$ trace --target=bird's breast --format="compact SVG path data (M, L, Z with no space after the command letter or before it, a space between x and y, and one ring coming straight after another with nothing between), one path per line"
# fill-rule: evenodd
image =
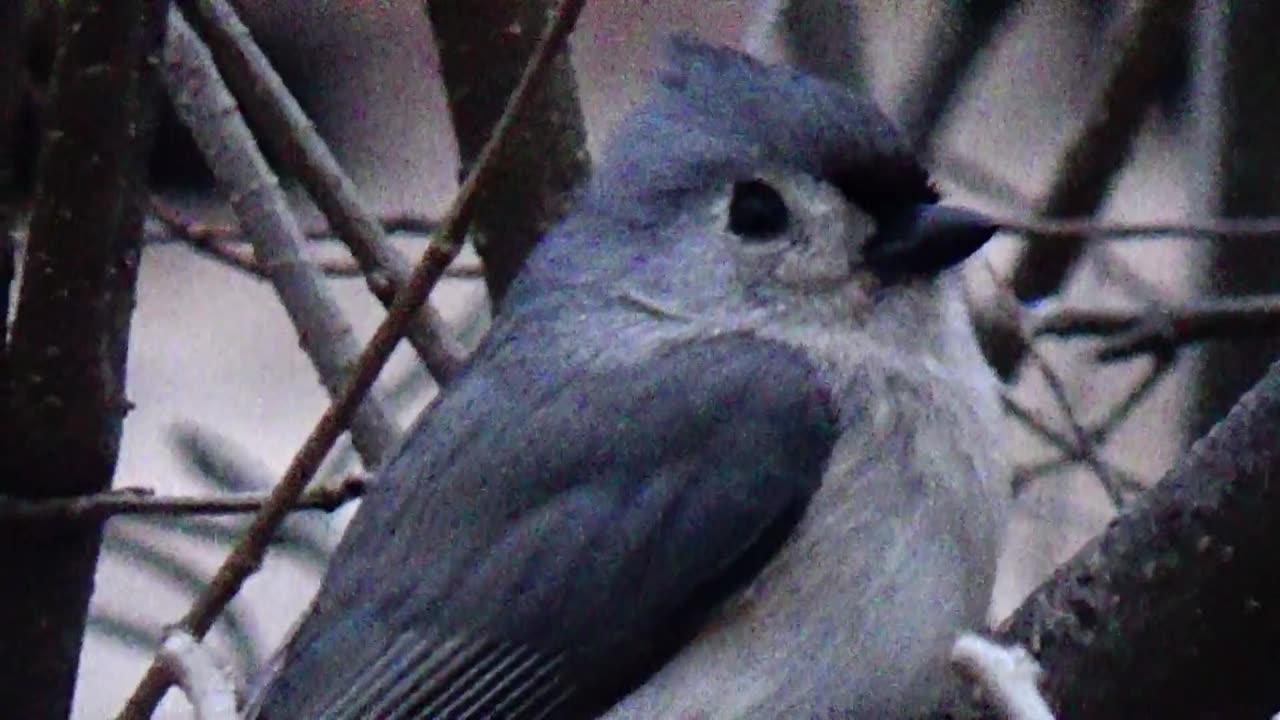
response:
M752 583L726 601L712 621L648 683L619 704L608 717L736 717L909 716L913 707L924 709L955 684L944 663L950 644L961 630L982 628L993 582L998 540L1003 531L1003 479L989 425L971 387L923 382L919 375L892 371L880 375L874 393L861 393L824 472L823 480L790 537Z

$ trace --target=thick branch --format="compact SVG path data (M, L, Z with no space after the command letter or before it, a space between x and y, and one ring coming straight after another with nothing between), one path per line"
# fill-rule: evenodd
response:
M1044 690L1062 718L1134 718L1269 717L1280 705L1280 695L1272 671L1280 651L1280 613L1273 599L1280 597L1280 567L1273 557L1280 539L1280 443L1280 366L1278 362L1212 431L1192 447L1156 486L1034 592L997 634L1001 641L1021 643L1030 649L1045 670ZM980 713L971 708L957 716Z
M1192 158L1197 171L1191 178L1202 212L1228 218L1273 215L1280 212L1280 187L1275 169L1280 165L1280 135L1274 131L1280 115L1280 74L1274 72L1277 50L1274 36L1259 29L1280 26L1280 3L1218 3L1201 0L1197 4L1192 116L1198 140ZM1186 428L1193 437L1201 434L1226 412L1236 398L1262 376L1270 362L1280 355L1280 340L1272 336L1211 345L1200 352ZM1259 237L1212 245L1200 261L1199 287L1205 295L1234 296L1280 292L1280 242Z
M18 188L18 165L19 109L22 101L25 78L24 60L26 56L24 34L26 23L27 4L25 0L12 0L0 4L0 46L8 49L0 54L0 373L3 373L3 360L6 353L10 299L10 288L14 273L14 245L13 230L17 220L20 192ZM0 422L0 433L4 431Z
M571 191L587 177L591 163L586 148L586 133L568 48L556 58L533 98L527 119L497 161L502 169L484 189L472 231L473 244L484 263L488 291L496 307L537 241L566 212ZM463 171L473 166L537 45L540 30L554 3L550 0L515 2L508 0L431 0L424 5L434 33Z
M55 62L46 138L37 177L37 189L6 374L7 407L0 459L0 494L35 499L97 493L111 486L127 404L124 393L128 335L133 308L145 202L145 162L150 142L154 77L145 59L158 49L164 17L162 0L66 1L50 11L63 13L65 33ZM0 576L9 580L0 602L0 706L7 717L66 718L70 708L101 537L99 524L70 529L0 526Z
M391 246L378 220L359 197L358 189L344 172L312 124L226 0L180 0L181 7L206 42L218 64L221 73L247 117L263 129L263 141L287 163L325 215L336 234L349 247L364 273L369 290L387 307L398 292L405 284L411 271L408 261ZM441 316L429 305L424 305L410 321L405 334L437 382L444 384L458 371L465 357L465 349L450 333Z
M351 327L317 271L303 257L304 238L285 197L220 78L208 52L176 9L172 10L166 52L167 85L179 118L187 125L215 175L221 189L254 242L255 258L265 266L280 300L298 332L299 341L331 397L337 397L347 382L360 348ZM401 435L391 413L373 398L366 398L352 423L352 440L367 468L379 467Z
M293 505L296 498L312 477L392 352L409 317L424 301L460 250L467 228L478 209L479 192L500 168L495 161L511 140L512 129L523 117L534 89L569 35L586 0L562 0L542 41L537 48L490 139L467 178L438 234L428 245L421 260L361 356L351 379L339 398L328 408L295 456L282 479L241 540L209 584L208 588L177 626L201 639L262 559L271 537ZM138 720L149 716L171 681L160 666L152 664L122 712L121 718Z

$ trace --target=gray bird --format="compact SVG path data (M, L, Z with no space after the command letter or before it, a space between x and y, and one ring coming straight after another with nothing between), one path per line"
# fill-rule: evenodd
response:
M995 380L978 352L952 267L980 248L996 229L982 215L944 205L892 125L869 100L832 83L677 37L653 97L622 125L574 211L533 253L465 372L428 407L364 500L334 556L312 608L276 659L258 701L264 718L695 718L908 717L922 714L959 687L945 661L957 633L982 627L992 587L1008 487L994 437L999 418Z

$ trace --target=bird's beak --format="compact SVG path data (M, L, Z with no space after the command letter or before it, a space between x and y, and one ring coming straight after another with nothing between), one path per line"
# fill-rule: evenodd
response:
M1000 227L984 214L964 208L941 205L922 205L902 222L890 224L868 243L863 252L863 259L873 270L886 275L933 275L959 263L981 248Z

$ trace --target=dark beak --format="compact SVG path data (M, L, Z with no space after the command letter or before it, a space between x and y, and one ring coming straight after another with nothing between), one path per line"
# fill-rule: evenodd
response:
M995 222L981 213L963 208L940 205L920 205L915 211L898 223L891 223L869 242L863 253L864 260L873 270L886 275L934 275L961 262L982 247L1000 227Z

